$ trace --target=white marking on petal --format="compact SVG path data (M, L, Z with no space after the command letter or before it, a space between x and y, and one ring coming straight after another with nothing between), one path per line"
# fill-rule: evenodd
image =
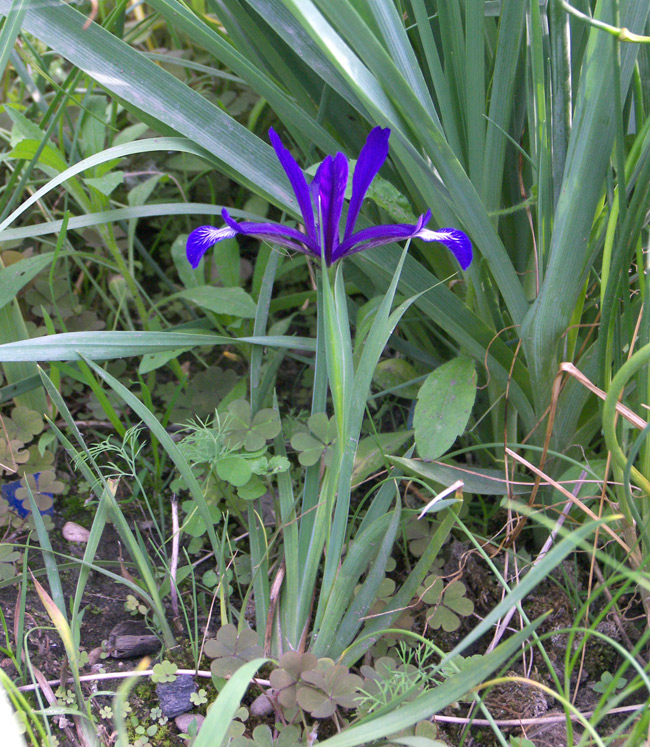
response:
M441 230L437 231L426 229L422 229L415 235L419 238L425 241L440 241L444 242L448 241L459 242L459 237L450 231Z

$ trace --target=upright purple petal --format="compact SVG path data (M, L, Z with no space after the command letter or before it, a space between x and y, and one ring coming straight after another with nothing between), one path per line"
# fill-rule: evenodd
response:
M387 128L375 127L370 133L360 153L354 172L352 194L346 221L344 240L352 234L363 200L370 185L376 175L387 158L389 147L388 142L391 130Z
M221 240L234 237L236 233L229 225L219 229L211 226L200 226L192 231L188 238L186 245L186 255L189 262L193 268L197 268L203 256L209 248Z
M302 170L288 150L284 146L280 138L273 128L269 128L269 135L272 145L275 150L276 154L288 177L297 199L303 218L307 235L314 240L318 241L309 189Z
M334 254L339 244L339 226L348 175L348 165L346 157L341 153L337 153L334 157L327 156L317 171L318 197L317 211L321 221L321 231L325 261L328 266L332 263Z

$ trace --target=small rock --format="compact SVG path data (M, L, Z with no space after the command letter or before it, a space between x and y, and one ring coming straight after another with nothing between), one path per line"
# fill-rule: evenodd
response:
M261 694L254 699L255 700L251 703L249 711L251 715L258 717L266 716L274 711L273 706L268 696L264 694Z
M191 694L196 691L196 685L191 675L179 675L173 682L159 683L155 686L160 702L160 706L164 715L170 719L191 710L194 706L190 699Z
M203 715L195 713L183 713L175 718L175 723L180 732L184 733L188 733L188 729L193 720L195 721L197 726L196 733L200 730L205 718Z
M70 542L83 543L87 543L90 536L90 532L88 529L68 520L62 528L62 534L65 539Z

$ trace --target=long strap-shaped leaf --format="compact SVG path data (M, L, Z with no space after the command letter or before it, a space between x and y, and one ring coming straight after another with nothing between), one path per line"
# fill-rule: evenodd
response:
M281 205L295 208L295 199L285 175L272 149L235 120L169 73L96 24L84 30L85 16L62 2L53 4L37 4L26 13L24 28L89 75L104 88L122 100L127 108L134 109L143 121L148 121L162 131L181 133L210 153L223 171ZM0 14L7 15L11 6L10 0L0 0Z
M581 74L575 113L549 250L549 259L541 292L526 318L523 334L527 359L535 380L546 385L538 388L540 398L546 402L551 381L557 370L555 353L558 342L568 325L589 268L592 249L589 240L613 146L617 113L613 104L616 44L610 35L592 27ZM620 3L620 25L633 30L643 29L650 11L650 4L632 1ZM621 90L626 94L638 49L635 44L621 46ZM595 17L613 23L614 2L598 2Z
M176 332L142 331L95 331L87 332L63 333L0 345L0 361L55 361L78 360L84 357L94 360L106 360L206 345L230 345L236 342L265 346L313 351L316 343L311 339L286 336L268 336L233 338L210 334L203 334L199 331Z

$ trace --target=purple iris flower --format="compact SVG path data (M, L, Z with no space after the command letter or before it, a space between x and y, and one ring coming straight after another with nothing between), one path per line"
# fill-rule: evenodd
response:
M302 170L273 129L269 130L270 140L294 190L303 219L304 231L273 223L236 222L224 207L222 215L226 225L221 228L202 226L195 229L188 238L186 250L188 260L193 267L197 267L206 251L219 241L242 234L271 242L324 261L327 266L351 254L384 244L414 238L443 243L454 255L463 269L467 269L472 260L472 250L469 238L460 230L447 228L436 231L425 228L431 217L429 210L414 224L394 224L376 226L353 232L363 200L372 181L387 158L390 130L375 127L370 133L361 151L354 171L351 196L342 240L340 236L340 223L344 197L348 180L348 161L344 154L328 155L320 165L312 182L308 185Z

